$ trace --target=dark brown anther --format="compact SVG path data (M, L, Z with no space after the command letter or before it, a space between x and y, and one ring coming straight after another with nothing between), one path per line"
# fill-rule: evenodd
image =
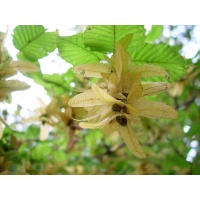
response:
M117 104L113 104L112 109L114 112L120 112L122 108L121 106Z
M127 107L125 106L124 105L122 109L124 113L129 113L127 111Z
M122 93L127 99L128 94L129 93Z
M116 120L121 126L126 126L127 125L127 121L126 117L122 116L118 116L117 115Z

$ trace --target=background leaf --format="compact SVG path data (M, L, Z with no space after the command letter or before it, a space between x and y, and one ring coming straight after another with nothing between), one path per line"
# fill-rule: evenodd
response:
M145 37L145 33L146 31L143 26L137 25L101 25L97 25L95 26L88 26L85 32L84 33L84 43L85 45L90 47L92 50L96 50L104 52L113 52L114 50L114 45L115 43L120 41L120 39L121 39L128 34L133 34L133 36L131 42L129 46L129 49L133 49L136 47L140 46L144 43Z
M153 64L157 66L159 66L163 68L168 72L170 77L170 81L178 80L180 78L186 73L186 68L188 65L187 61L179 54L176 48L168 45L162 44L154 45L156 44L149 44L147 43L143 45L143 46L132 51L131 56L132 60L134 64Z
M75 66L80 64L91 63L97 63L102 59L104 59L104 54L97 52L91 51L90 48L86 48L83 43L83 35L84 34L80 33L79 34L71 36L65 37L59 37L59 41L58 46L59 53L64 60L70 63Z
M22 53L25 55L23 56L27 58L30 60L35 61L39 59L48 55L48 53L54 51L57 45L57 39L58 33L56 32L46 32L45 28L41 25L19 25L12 31L14 32L13 37L13 43L16 48Z
M154 43L156 39L159 39L162 35L163 29L163 25L153 25L150 31L147 35L147 36L145 40L145 42L150 43Z

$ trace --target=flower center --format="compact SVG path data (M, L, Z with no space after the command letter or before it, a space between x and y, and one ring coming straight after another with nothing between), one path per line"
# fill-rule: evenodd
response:
M121 126L126 126L127 124L127 120L125 116L118 116L117 115L116 120Z
M112 109L114 112L120 112L122 108L121 106L117 104L113 104Z
M128 115L127 108L125 105L123 107L117 104L113 104L112 109L114 112L121 112L122 110L123 113L127 113Z

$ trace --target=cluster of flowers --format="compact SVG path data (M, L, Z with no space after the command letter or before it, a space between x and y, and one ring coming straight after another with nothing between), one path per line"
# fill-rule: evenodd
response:
M16 91L28 89L30 87L27 83L17 80L12 79L12 80L6 78L9 78L18 73L19 71L23 73L30 72L36 72L40 69L33 64L25 61L13 61L11 57L8 52L4 46L4 43L6 38L6 34L2 32L0 32L0 102L4 101L10 94L11 92ZM3 122L6 126L7 125L5 121L0 116L0 138L1 140L3 129Z
M108 134L116 131L120 134L128 149L136 156L140 158L145 158L146 156L142 149L134 132L133 133L132 125L139 123L139 117L158 118L175 118L179 115L173 108L163 103L151 101L147 100L146 96L156 94L169 88L170 84L166 82L151 82L142 84L142 77L160 76L169 77L166 71L160 67L149 64L139 65L133 65L129 55L127 52L127 48L131 38L128 37L115 44L115 50L110 59L108 57L106 63L92 64L86 64L75 67L75 73L82 73L87 77L95 77L100 78L99 82L91 85L91 89L86 90L70 99L68 105L72 107L84 107L87 111L87 117L79 123L80 127L92 129L102 128L102 133Z

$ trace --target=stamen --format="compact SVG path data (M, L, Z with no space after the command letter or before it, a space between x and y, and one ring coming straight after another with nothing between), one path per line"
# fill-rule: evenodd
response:
M117 104L113 104L112 109L114 112L120 112L122 108L121 106Z
M118 116L117 115L116 120L121 126L126 126L127 125L127 121L126 117L122 116Z

